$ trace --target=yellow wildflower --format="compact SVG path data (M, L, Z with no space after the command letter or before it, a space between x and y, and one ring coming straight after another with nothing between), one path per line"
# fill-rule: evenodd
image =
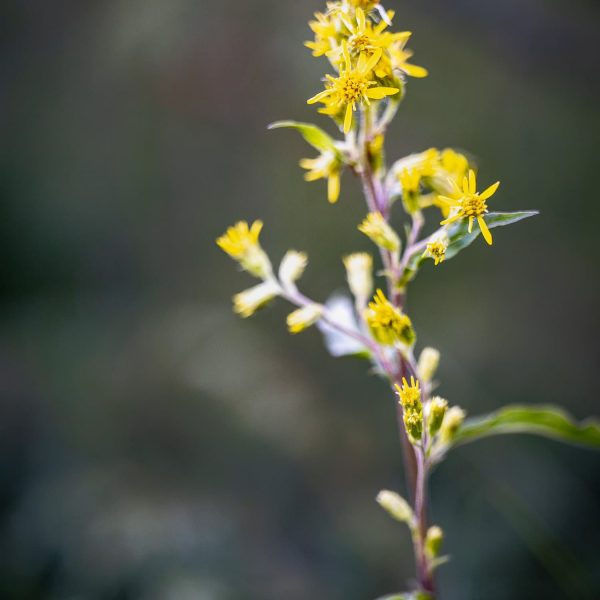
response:
M374 338L380 343L384 345L392 345L398 342L411 346L415 341L416 337L410 318L406 315L398 308L391 304L384 294L382 290L378 289L372 302L369 303L364 316Z
M280 289L276 282L268 280L235 295L233 299L235 312L245 318L251 316L260 308L264 306L268 303L280 293Z
M421 400L421 392L418 380L411 376L410 385L405 377L402 380L402 386L395 384L396 389L403 409L403 417L405 426L409 437L413 440L418 440L422 438L423 424L423 408Z
M355 22L342 18L343 23L348 31L347 45L352 56L359 56L364 53L368 58L378 49L384 51L379 59L385 63L381 68L377 63L374 68L377 76L382 78L391 72L389 56L384 52L394 43L408 40L412 33L408 31L393 33L384 31L388 26L387 22L383 20L376 24L366 18L365 13L361 8L357 8L355 14ZM340 51L342 47L338 47L337 52L333 51L330 56L333 62L339 63L342 57Z
M401 243L397 234L388 223L380 212L370 212L358 227L359 230L366 235L377 245L393 252L398 252L400 248Z
M305 181L313 181L324 178L328 179L328 199L330 203L335 203L339 199L340 191L340 182L342 163L338 154L332 151L325 151L316 158L312 159L301 159L300 166L309 171L304 175Z
M324 306L317 304L310 304L290 313L287 318L287 325L290 333L296 334L311 326L319 320L322 316L324 311Z
M449 243L447 235L439 235L431 239L431 241L427 244L425 252L423 253L423 257L429 257L433 259L436 266L445 260L445 256Z
M227 229L226 233L216 240L217 245L234 259L239 262L244 269L254 275L263 279L267 277L271 274L272 270L271 264L266 254L260 245L258 239L263 226L262 221L257 220L249 227L247 222L241 221L235 225Z
M344 39L343 48L344 64L338 77L327 75L326 89L308 100L308 104L319 102L325 103L326 107L323 111L327 114L336 114L345 106L344 133L348 133L352 127L353 113L356 109L357 104L370 104L370 99L379 100L399 92L398 88L378 86L376 81L372 77L372 70L381 57L382 52L379 48L367 59L364 54L360 55L357 64L353 67L346 41Z
M403 377L401 386L396 383L395 386L401 403L404 409L422 410L421 399L421 393L419 381L415 380L414 376L411 376L410 383Z
M482 234L486 242L490 245L492 244L492 236L483 217L488 211L486 200L490 198L495 193L499 186L500 182L495 183L482 192L478 194L475 172L471 169L468 175L463 178L462 190L456 183L453 184L454 192L452 197L441 196L438 198L449 205L451 210L450 216L440 223L443 225L449 224L463 218L469 218L468 232L472 231L473 222L476 218Z
M316 20L309 22L309 26L315 35L315 40L311 41L305 42L305 46L312 50L315 57L322 56L326 54L338 46L336 40L341 31L343 25L335 11L330 11L326 14L318 12L314 15Z

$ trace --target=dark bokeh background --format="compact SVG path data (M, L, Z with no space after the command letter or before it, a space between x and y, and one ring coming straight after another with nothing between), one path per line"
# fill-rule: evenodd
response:
M1 599L363 600L401 589L413 571L408 534L381 511L373 499L380 487L404 488L392 401L382 381L364 375L363 363L327 358L316 330L291 339L285 331L283 303L245 322L230 313L230 296L252 283L214 246L214 238L238 218L265 220L264 245L276 260L290 247L308 250L312 260L303 285L320 300L345 283L339 254L369 246L355 228L365 211L355 182L347 175L340 204L327 206L323 184L303 184L296 160L312 153L293 132L266 132L266 123L283 117L329 124L304 103L317 89L326 64L301 47L316 1L209 0L3 1L0 8L0 223L2 308L0 326L0 595ZM390 135L390 158L435 145L465 147L480 158L482 182L503 181L493 203L496 209L540 208L541 216L497 232L493 249L480 243L436 271L428 265L413 287L409 308L419 331L419 342L442 349L441 394L475 414L510 402L561 403L579 418L597 412L598 268L598 155L600 87L597 76L598 5L594 0L409 0L388 2L397 12L396 27L415 31L416 62L431 69L429 79L410 82L408 97ZM456 451L432 477L433 515L444 528L452 561L439 572L443 600L600 598L599 459L594 453L535 438L493 439Z

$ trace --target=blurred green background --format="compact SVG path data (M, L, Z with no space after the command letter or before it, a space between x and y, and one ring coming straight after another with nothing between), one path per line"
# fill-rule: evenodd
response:
M307 293L322 300L345 284L340 254L370 247L355 227L365 212L356 182L347 174L340 203L328 206L323 183L304 184L296 161L313 153L293 131L266 132L267 123L281 118L313 120L333 131L304 101L317 91L326 63L303 49L309 16L323 4L315 0L87 0L4 0L0 9L0 193L1 197L0 448L0 599L363 600L403 589L413 572L409 538L373 501L381 487L405 490L392 400L383 382L365 375L362 362L327 357L316 329L291 339L285 331L283 303L244 322L230 312L230 296L252 284L214 244L215 237L237 219L265 219L264 244L275 261L290 247L308 251L312 261L303 281ZM479 241L458 259L435 269L428 265L413 286L408 308L423 344L441 348L440 393L475 415L511 402L560 403L579 418L597 412L598 279L598 200L594 191L600 130L597 40L600 12L595 0L394 0L385 5L397 10L395 28L414 30L415 62L431 69L428 80L410 80L407 98L389 136L389 159L437 145L467 149L479 158L481 183L503 180L492 206L500 210L540 208L541 216L496 232L493 249ZM450 562L439 573L442 600L600 598L600 458L593 453L534 438L512 437L481 442L454 452L432 478L433 517L446 531Z

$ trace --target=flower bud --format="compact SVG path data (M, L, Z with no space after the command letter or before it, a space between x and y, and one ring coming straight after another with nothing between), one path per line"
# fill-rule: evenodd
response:
M428 530L426 534L425 545L425 551L427 556L430 560L438 556L443 542L443 532L441 528L437 526L431 526Z
M246 318L254 314L257 310L265 305L280 293L280 289L278 284L270 279L264 282L237 294L233 297L234 307L234 311L244 318Z
M373 261L371 255L364 253L356 253L346 256L343 260L346 269L349 288L359 303L364 305L373 292L373 277L372 273Z
M430 435L433 436L440 430L448 407L448 402L444 399L438 396L431 398L428 407L428 414L427 421Z
M289 314L287 318L287 325L290 333L298 333L311 326L319 320L322 316L324 311L324 306L317 304L309 304Z
M403 418L407 434L412 442L418 442L422 438L423 428L423 422L422 413L414 411L409 411L405 410Z
M457 431L462 424L466 415L465 411L461 408L457 406L453 406L447 411L442 423L440 431L440 438L443 443L446 443L452 440Z
M414 518L413 512L406 500L396 493L388 490L381 490L376 499L380 506L386 510L394 519L412 525Z
M394 252L399 252L401 245L400 239L397 234L388 223L380 212L370 212L359 226L358 229L368 237L378 246Z
M439 351L431 347L425 347L421 353L418 362L417 369L420 379L425 382L428 382L432 380L437 370L440 359L440 355Z
M281 262L279 270L279 278L284 288L294 288L294 282L298 280L303 274L307 264L307 254L293 250L289 250L285 255Z

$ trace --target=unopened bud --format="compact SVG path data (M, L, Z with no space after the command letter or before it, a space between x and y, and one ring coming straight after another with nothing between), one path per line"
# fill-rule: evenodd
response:
M429 432L432 437L440 430L448 407L448 402L444 399L438 396L431 398L428 407L428 419L427 417Z
M411 441L415 442L420 440L422 436L423 430L423 420L421 412L411 411L404 411L404 422L407 433Z
M462 424L466 415L465 411L461 408L457 406L452 406L445 414L440 431L440 438L442 442L446 443L452 440L457 431Z
M426 535L425 544L425 551L429 559L433 559L439 555L443 541L443 532L441 528L437 526L431 526L428 530Z
M290 333L298 333L311 326L319 320L322 316L325 308L319 304L310 304L290 313L287 318L287 325Z
M294 282L298 280L303 274L307 264L307 254L293 250L289 250L285 255L281 262L279 270L279 278L284 288L289 288L294 286Z
M413 511L407 501L398 494L388 490L381 490L376 499L380 506L386 510L393 518L399 521L407 523L410 525L413 523L414 519Z
M380 212L370 212L359 226L358 229L368 237L378 246L394 252L399 252L401 245L400 239L397 234L388 223Z
M355 253L344 257L343 261L346 269L349 288L355 297L360 303L365 304L367 300L371 296L373 289L373 274L372 276L373 261L371 255L366 253Z
M419 377L422 381L428 382L432 380L438 368L440 359L440 352L432 347L426 347L422 351L418 361L417 369Z

